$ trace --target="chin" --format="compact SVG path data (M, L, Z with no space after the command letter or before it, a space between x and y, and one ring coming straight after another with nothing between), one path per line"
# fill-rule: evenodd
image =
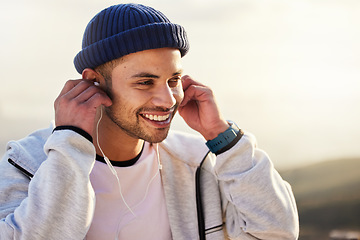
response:
M152 143L159 143L163 141L167 138L169 130L169 128L165 128L167 129L160 129L156 130L156 133L149 135L143 137L142 139L145 141Z

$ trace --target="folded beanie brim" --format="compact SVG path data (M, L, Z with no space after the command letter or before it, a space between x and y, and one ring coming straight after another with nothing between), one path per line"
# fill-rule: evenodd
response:
M74 60L74 64L77 71L81 74L85 68L94 68L105 63L129 54L145 50L169 47L170 48L176 48L180 50L182 58L188 51L189 47L185 30L182 26L168 22L157 22L144 25L125 31L119 33L94 43L82 49L76 56Z

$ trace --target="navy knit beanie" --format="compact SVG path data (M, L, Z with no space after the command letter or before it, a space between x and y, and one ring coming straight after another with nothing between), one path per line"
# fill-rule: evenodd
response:
M74 64L77 71L81 74L85 68L94 68L112 60L119 58L126 55L140 51L167 47L176 48L180 50L182 57L186 54L189 49L189 45L184 27L170 22L168 18L162 13L152 8L138 4L119 4L105 9L99 13L90 21L85 30L82 45L82 49L76 56L74 60Z

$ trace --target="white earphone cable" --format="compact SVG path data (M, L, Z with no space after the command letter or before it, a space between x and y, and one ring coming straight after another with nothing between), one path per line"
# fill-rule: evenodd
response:
M155 148L158 164L158 169L155 174L150 180L148 184L143 198L135 207L135 208L141 204L146 199L150 185L155 178L156 178L159 173L159 171L157 171L162 169L162 164L161 166L159 155L158 149L158 145L157 143Z
M98 135L100 122L102 119L103 115L102 111L103 111L101 106L99 121L98 119L98 121L96 127L96 137L97 145L100 151L103 156L105 161L113 175L115 176L117 181L120 194L121 197L127 209L131 212L134 217L136 217L136 215L129 205L127 203L122 193L122 189L121 184L119 178L115 169L108 158L105 155L101 147L100 148L99 137L99 133ZM141 201L137 204L136 204L134 208L135 208L145 201L146 198L148 194L148 192L150 185L157 176L162 168L161 161L160 163L160 158L158 149L158 145L157 143L155 148L158 165L158 168L155 174L150 180L146 188L146 190L144 196ZM118 237L120 230L120 222L119 222L117 230L117 235L116 233L115 239L118 239Z
M122 190L119 178L118 177L117 173L115 169L112 165L110 161L105 155L103 151L100 146L99 141L99 136L98 132L99 124L102 118L102 106L101 108L100 115L99 119L97 123L96 130L96 135L97 143L98 147L104 158L104 159L113 175L116 177L119 189L120 195L124 203L128 210L132 213L134 217L136 217L135 213L133 211L129 206L126 201L122 193Z

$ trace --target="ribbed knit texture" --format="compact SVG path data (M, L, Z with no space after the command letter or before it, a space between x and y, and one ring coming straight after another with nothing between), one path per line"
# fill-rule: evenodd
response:
M105 9L99 13L90 21L85 30L82 45L82 49L76 56L74 60L74 64L77 71L81 74L85 68L94 68L102 64L129 54L144 50L168 47L179 49L183 57L189 49L189 45L184 27L173 23L162 13L150 7L138 4L119 4Z

